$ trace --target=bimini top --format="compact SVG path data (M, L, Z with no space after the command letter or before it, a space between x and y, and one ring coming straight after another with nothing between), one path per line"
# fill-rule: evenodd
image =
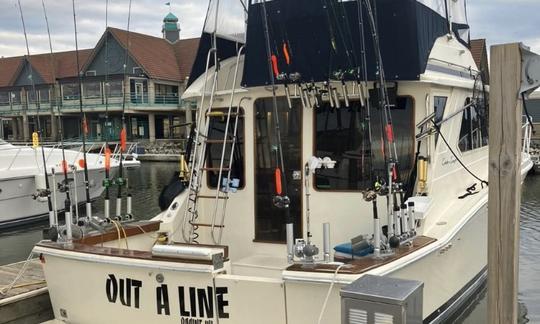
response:
M338 79L355 80L363 69L362 40L365 44L368 81L376 80L377 64L370 17L364 0L273 0L265 2L271 53L275 62L273 68L274 74L299 74L301 78L300 82L319 82ZM462 44L468 46L469 38L469 28L467 20L465 0L374 0L371 6L380 41L380 51L387 81L418 80L425 71L429 55L437 38L450 33L454 34ZM245 39L245 62L241 86L250 87L266 85L270 83L263 3L259 1L249 1ZM210 34L203 32L199 53L190 78L191 83L204 72L207 54L210 47ZM233 56L242 40L232 41L217 35L218 52L221 60ZM215 15L215 9L209 8L209 14ZM245 13L243 9L239 16ZM359 10L359 3L363 4Z

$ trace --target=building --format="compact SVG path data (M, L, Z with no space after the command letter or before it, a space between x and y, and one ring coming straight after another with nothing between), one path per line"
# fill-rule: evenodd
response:
M485 84L489 84L490 82L489 64L488 59L488 55L486 43L486 39L478 39L470 41L470 49L476 64L479 70L482 74L482 79Z
M32 131L37 130L37 121L39 117L44 138L53 141L58 139L58 124L62 125L63 137L67 139L79 138L83 127L88 128L88 138L92 140L117 140L122 126L122 110L124 113L128 139L133 140L150 140L185 137L186 131L180 126L191 119L191 107L179 98L185 89L198 47L199 39L180 39L180 28L176 17L170 12L163 21L161 38L109 27L105 31L94 48L74 51L5 58L0 58L0 136L7 140L30 141ZM80 110L80 98L88 122L83 126ZM82 94L79 90L77 61L77 53L82 81ZM32 87L33 79L36 91Z

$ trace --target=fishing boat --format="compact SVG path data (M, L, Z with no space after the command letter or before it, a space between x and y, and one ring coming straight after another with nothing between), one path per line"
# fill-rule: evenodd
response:
M30 146L16 146L0 140L0 207L3 211L0 217L0 228L4 228L21 225L31 222L46 219L48 215L47 197L43 193L47 190L45 186L43 164L41 152L41 148L34 148ZM85 188L82 161L82 150L62 150L57 146L44 148L46 159L47 173L50 183L55 184L53 197L55 210L60 212L64 210L64 195L57 188L63 181L62 169L64 164L68 166L69 180L69 186L65 188L73 192L73 204L77 205L86 203ZM105 177L105 157L103 153L87 153L88 170L90 189L90 199L94 200L101 196L105 188L102 184ZM116 173L119 165L118 160L113 158L111 166ZM135 167L139 161L135 160L129 162Z
M419 290L420 302L400 304L414 308L407 323L441 322L451 317L485 281L487 260L488 126L489 89L468 47L468 26L464 1L390 1L281 0L244 2L211 0L197 58L184 99L197 103L197 120L176 184L177 192L165 211L148 221L125 221L84 228L85 237L40 241L33 250L42 262L56 321L79 323L131 322L136 323L401 323L402 312L391 312L389 301L364 286L371 282L386 282L384 292L400 296L403 281ZM522 181L532 166L529 154L530 124L525 123L521 167ZM347 301L352 290L370 299L368 308L354 307Z

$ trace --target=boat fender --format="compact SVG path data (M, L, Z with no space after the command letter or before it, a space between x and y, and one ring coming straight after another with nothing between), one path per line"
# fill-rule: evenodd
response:
M176 197L182 193L186 188L183 182L179 179L180 173L175 171L173 178L169 184L164 187L160 194L158 202L161 211L167 210Z

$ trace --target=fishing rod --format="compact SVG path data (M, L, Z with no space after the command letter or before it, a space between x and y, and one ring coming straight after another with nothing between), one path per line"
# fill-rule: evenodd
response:
M268 64L268 70L272 91L272 105L274 117L276 142L277 143L276 152L275 186L276 192L273 201L275 206L285 210L288 259L289 263L293 262L294 252L294 230L293 219L290 213L290 199L287 194L287 179L283 176L285 173L285 169L282 146L280 125L278 111L274 72L272 55L270 41L270 37L268 20L266 6L266 0L262 0L262 15L265 39Z
M106 220L110 219L110 187L111 183L110 178L110 168L111 154L108 141L109 135L109 129L108 131L109 123L108 98L108 93L110 90L108 76L109 78L109 54L108 39L109 37L107 29L108 29L108 10L109 0L106 0L105 23L106 27L105 42L105 106L105 178L103 182L103 186L105 187L104 208L104 219Z
M18 6L23 29L27 53L27 61L29 69L32 90L37 109L36 116L38 126L37 131L32 134L34 148L37 148L39 146L40 138L40 133L42 132L39 113L40 109L40 105L38 95L36 89L35 82L33 76L33 69L32 64L30 60L30 53L26 28L25 22L21 5L20 0L18 0ZM55 220L55 215L52 204L51 193L47 170L47 166L44 147L45 146L41 145L41 151L43 166L43 171L45 183L45 191L38 193L37 197L38 196L46 195L47 199L49 214L49 222L51 227L53 227ZM27 107L28 110L28 104Z
M126 90L127 87L124 87L122 105L122 129L120 135L120 151L119 172L119 176L116 180L116 185L118 186L118 190L116 208L116 218L119 219L121 218L122 196L122 187L127 184L127 180L123 178L124 174L123 165L123 154L126 150L127 133L125 123ZM130 0L129 3L128 13L127 30L127 35L125 53L123 69L123 78L125 83L127 75L127 66L129 54L129 48L130 26L131 14L132 0ZM129 187L127 187L127 214L131 214L131 195L129 191Z
M56 183L54 171L53 172L53 179L55 187L55 193L57 184L60 192L65 193L66 197L64 201L64 208L66 223L66 230L71 238L71 200L69 190L68 165L66 160L66 156L64 144L64 138L60 106L58 106L58 115L60 119L58 125L58 133L60 140L60 145L62 153L62 161L60 167L61 167L64 178L63 182L59 184ZM53 82L56 81L56 66L54 58L54 54L52 45L51 34L49 26L49 20L47 14L47 10L45 6L45 0L41 0L41 4L43 8L43 14L45 18L45 22L47 27L47 33L49 40L49 46L51 61L51 65L53 80ZM54 100L56 103L56 94L55 87L53 84L53 92ZM55 222L56 226L58 226L58 215L56 215ZM56 199L54 199L54 204L56 207Z
M79 54L78 47L77 26L76 19L75 0L72 0L72 4L74 27L75 38L76 56L76 63L78 79L79 91L79 109L80 115L82 119L82 149L83 153L84 173L84 180L86 199L86 216L88 221L90 221L92 217L92 213L90 193L90 189L88 169L86 149L86 136L88 131L88 127L86 115L83 110L82 89L82 77L80 69Z

